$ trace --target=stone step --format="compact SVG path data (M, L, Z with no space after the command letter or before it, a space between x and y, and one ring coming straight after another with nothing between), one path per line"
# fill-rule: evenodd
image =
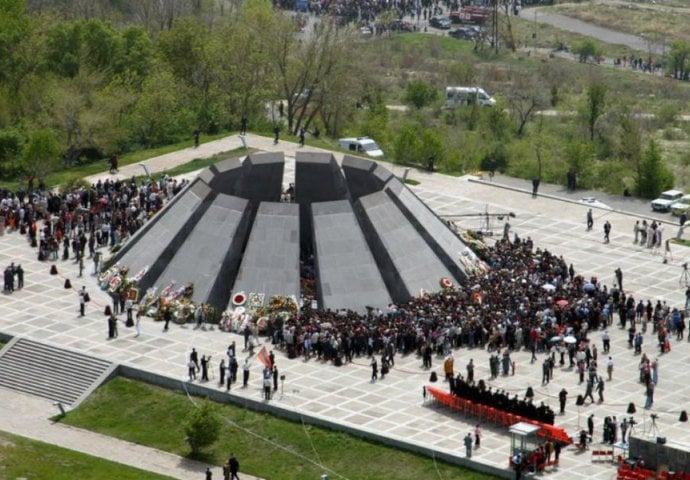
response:
M87 355L25 339L19 338L9 344L0 355L0 387L12 389L69 405L74 405L103 380L112 370L113 366L110 362Z

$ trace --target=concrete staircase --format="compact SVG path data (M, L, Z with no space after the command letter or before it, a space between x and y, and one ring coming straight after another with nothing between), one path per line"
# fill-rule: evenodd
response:
M55 401L74 407L114 373L116 367L113 363L87 355L70 351L22 338L14 338L0 352L0 386Z

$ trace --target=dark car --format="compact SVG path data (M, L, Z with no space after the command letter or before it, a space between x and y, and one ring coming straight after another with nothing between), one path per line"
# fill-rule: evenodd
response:
M448 18L444 17L441 17L435 16L431 18L429 22L430 26L436 28L440 29L449 30L451 27L451 22Z
M474 40L480 37L481 33L481 29L474 27L461 27L456 29L455 29L448 32L448 35L454 38L465 40Z

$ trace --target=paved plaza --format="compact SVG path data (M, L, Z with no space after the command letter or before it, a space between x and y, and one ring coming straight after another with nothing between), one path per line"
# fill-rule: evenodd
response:
M636 300L662 299L673 306L683 306L685 287L679 283L683 262L689 260L684 248L674 247L674 260L662 265L662 256L633 244L634 214L617 210L594 209L595 229L586 233L585 218L588 205L577 202L579 196L566 194L557 186L541 185L544 195L534 199L527 193L528 182L495 177L493 185L471 177L453 177L413 170L410 176L421 183L411 189L440 215L514 212L516 217L510 219L512 230L521 237L532 237L536 247L546 248L562 256L587 278L594 275L611 287L616 267L623 269L625 290L631 292ZM213 356L211 387L215 386L218 362L233 340L242 351L243 336L176 325L164 334L161 324L147 318L142 323L142 335L135 339L135 331L120 325L119 338L107 341L107 320L102 311L110 298L98 288L91 263L84 278L77 278L77 265L70 261L55 261L59 274L51 277L49 262L40 262L24 237L14 233L0 238L0 264L21 263L25 271L25 289L0 296L0 333L24 336L185 381L187 357L192 348ZM417 356L397 357L395 367L385 379L371 384L368 358L360 358L340 368L314 361L290 360L281 352L275 351L280 375L286 375L284 390L271 401L284 408L464 457L463 437L477 422L422 400L422 387L430 379ZM556 367L554 380L546 386L541 385L541 359L531 365L529 351L513 353L517 374L489 381L488 352L479 349L454 351L456 371L464 373L469 358L474 358L476 379L483 378L492 386L522 396L529 385L535 389L535 402L545 402L557 411L557 394L564 386L570 393L565 415L556 417L556 423L574 436L590 414L595 414L595 442L601 439L604 416L625 417L629 401L637 405L636 435L648 435L651 423L643 411L644 389L638 381L638 359L627 346L627 332L613 324L611 354L616 364L612 381L606 383L604 404L575 407L575 397L585 390L574 370ZM690 384L684 376L690 343L672 340L672 351L660 357L659 382L651 412L658 414L658 431L670 441L690 445L690 428L677 420L681 410L690 410ZM590 452L579 454L571 446L562 453L560 466L546 472L549 478L575 479L579 478L612 479L616 469L609 463L592 463ZM510 445L507 430L485 425L481 448L474 452L473 460L506 469ZM254 358L249 389L233 388L230 396L261 399L260 364ZM92 297L85 317L79 317L76 289L85 284ZM646 202L611 199L611 207L646 213ZM249 136L263 150L284 150L289 157L296 147L283 141L275 148L259 137ZM643 350L652 358L659 357L651 327L646 334ZM459 217L455 223L464 228L476 230L482 227L479 217ZM603 221L612 223L611 244L603 244ZM294 173L294 158L287 158L286 183ZM435 356L433 368L442 377L442 359ZM601 353L601 331L590 335ZM665 238L675 234L675 225L665 225ZM129 176L137 167L124 167L121 176ZM73 289L64 289L64 278L70 278ZM496 234L502 233L503 222L494 225ZM0 429L5 429L6 418L0 417ZM399 167L389 167L399 176L403 172ZM232 149L234 140L221 148Z

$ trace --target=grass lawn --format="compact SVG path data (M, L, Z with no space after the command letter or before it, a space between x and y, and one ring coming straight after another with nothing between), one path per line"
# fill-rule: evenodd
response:
M163 476L66 449L6 433L0 431L0 479L4 480L17 479L31 480L36 479L65 480L101 480L106 479L129 480L164 480L172 477Z
M223 420L220 440L205 451L201 460L221 466L234 451L242 466L242 471L270 480L311 480L320 477L324 470L306 459L313 460L352 480L379 478L389 480L412 480L433 478L475 480L495 478L459 467L439 462L435 465L432 459L361 440L346 434L291 422L232 405L217 405L217 411ZM190 451L184 440L184 420L194 406L185 395L142 383L122 378L116 378L100 388L87 400L61 420L65 423L174 453L180 455L189 455ZM277 446L282 446L296 453L290 453Z

